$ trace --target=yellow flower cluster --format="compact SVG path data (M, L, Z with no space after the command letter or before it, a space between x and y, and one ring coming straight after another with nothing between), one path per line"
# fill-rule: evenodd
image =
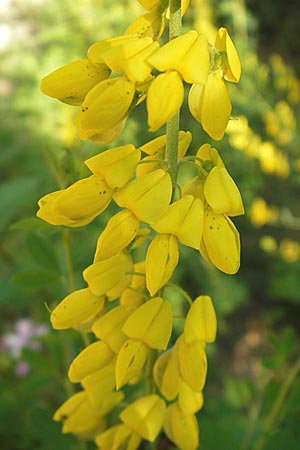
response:
M143 439L153 443L162 430L180 450L195 450L198 446L198 426L195 414L202 408L207 369L205 345L215 340L217 323L211 297L201 294L193 301L185 294L189 307L179 336L172 336L174 315L170 295L166 288L179 262L180 244L196 250L210 263L227 274L236 274L240 264L240 245L239 234L230 218L245 213L240 192L225 166L217 150L208 144L202 144L194 157L186 156L192 137L190 132L176 130L176 160L179 166L186 163L193 166L193 174L183 186L176 185L166 163L168 156L168 134L160 136L137 148L132 143L108 149L84 161L91 174L66 188L46 195L39 200L37 216L53 225L79 227L90 223L113 202L117 208L99 236L92 264L82 271L86 286L67 295L51 312L52 327L60 330L71 328L92 333L93 340L71 363L68 374L71 383L80 383L81 390L72 396L56 411L53 419L63 421L63 432L95 440L98 448L104 450L136 450ZM206 37L193 30L177 37L161 47L156 40L161 36L165 21L172 13L169 2L162 0L139 1L149 11L134 21L123 35L95 43L88 49L87 58L62 67L42 80L41 88L44 93L80 108L76 120L79 137L102 143L110 142L120 133L132 108L146 99L149 130L157 130L178 112L183 101L184 82L192 85L189 96L190 110L210 136L217 140L222 138L230 116L231 106L224 80L238 82L240 75L240 63L232 41L224 27L218 31L214 46L209 46ZM142 245L145 249L144 257L137 261L133 250ZM113 409L118 411L119 423L113 423L108 415ZM136 386L135 394L123 389L125 385ZM183 15L190 3L186 0L180 9Z

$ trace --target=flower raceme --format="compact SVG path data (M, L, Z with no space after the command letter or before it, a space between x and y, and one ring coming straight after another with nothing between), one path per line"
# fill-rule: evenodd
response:
M154 25L149 18L143 19L142 23L133 24L124 35L96 42L88 49L87 58L70 63L44 77L41 82L41 90L45 94L80 108L75 120L78 136L84 140L89 140L99 143L108 143L115 139L123 129L131 110L146 98L148 117L148 126L151 131L156 131L177 113L182 104L184 96L184 83L192 84L189 95L189 109L194 117L212 138L218 140L223 137L231 114L231 103L224 80L235 83L239 81L241 69L237 52L225 27L218 30L214 45L210 46L205 35L192 30L172 40L161 47L156 39L160 36L164 14L157 9L160 2L153 2L154 6L150 14L161 19L154 32L149 32Z
M217 320L211 297L199 294L193 301L185 291L171 281L176 280L176 268L180 262L180 248L185 246L201 254L206 261L225 273L232 274L238 270L240 262L240 247L239 234L231 219L244 213L240 192L216 149L204 143L194 156L186 156L192 139L191 132L177 130L176 158L178 169L192 166L192 171L185 171L184 183L174 182L168 164L170 134L158 136L138 148L131 144L110 148L91 157L84 162L91 174L63 189L47 194L39 200L38 217L55 226L82 227L94 220L113 203L114 208L98 237L93 261L82 272L85 285L65 296L51 312L50 320L54 329L63 330L70 328L90 333L91 341L71 362L68 373L71 383L79 383L79 390L57 409L53 419L63 421L63 433L73 433L81 439L93 439L100 450L138 450L143 440L154 442L161 431L181 450L197 450L199 443L197 414L203 405L203 394L207 373L206 345L215 341L217 329ZM87 58L66 65L47 76L41 82L41 92L79 108L75 121L79 138L99 143L112 142L123 129L131 110L145 100L149 131L155 131L176 116L184 100L184 84L190 85L189 106L191 113L213 139L222 139L231 113L231 105L225 81L237 83L240 77L240 63L234 45L225 27L219 29L213 46L208 43L206 36L193 30L178 36L161 46L158 41L172 13L166 0L140 0L146 12L131 23L123 35L96 42L88 49ZM180 299L190 304L179 329L173 327L174 314L173 305L179 294ZM181 15L185 14L189 4L188 0L181 2Z

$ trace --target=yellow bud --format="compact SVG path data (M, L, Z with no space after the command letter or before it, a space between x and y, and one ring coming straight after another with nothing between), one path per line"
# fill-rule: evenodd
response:
M119 146L100 153L86 160L85 163L90 170L96 175L103 178L111 189L119 188L126 184L133 175L136 167L140 159L140 150L137 149L131 144Z
M40 88L43 93L47 95L58 99L71 105L80 105L89 91L98 83L109 77L110 73L110 69L104 63L96 67L87 59L83 59L68 64L56 70L45 77L41 81Z
M96 341L84 348L72 362L69 368L68 375L69 379L74 383L80 381L85 377L90 374L102 368L110 363L114 359L115 355L109 347L104 341Z
M137 234L139 229L139 220L130 211L125 209L114 215L107 223L105 228L98 238L96 252L95 251L94 263L108 258L115 254L120 252L130 244Z
M132 339L128 339L123 345L119 351L117 357L115 369L116 387L117 390L127 383L131 380L139 376L147 358L148 353L148 349L147 345L140 341Z
M168 71L161 74L154 78L148 90L147 97L148 124L151 131L155 131L159 128L175 115L180 108L183 101L184 93L183 83L181 78L177 71Z
M166 284L171 277L177 265L179 257L178 244L175 236L168 234L158 234L149 245L146 256L146 285L152 297L154 296L158 290Z
M165 406L165 401L157 395L149 395L140 398L127 406L120 414L120 419L130 428L143 438L151 442L154 442L163 425L166 407Z
M217 324L215 311L210 296L201 296L197 297L191 306L186 317L184 327L184 335L186 343L188 344L199 341L200 342L214 342L216 335Z
M238 231L231 220L226 215L216 214L209 208L205 212L204 220L203 239L203 245L200 249L201 254L210 262L223 272L229 274L233 274L238 271L240 264L240 240Z
M172 310L169 302L159 297L155 297L146 302L133 311L124 324L122 328L123 331L129 338L138 340L144 343L151 348L156 349L164 349L167 347L172 331Z
M150 173L145 174L130 182L125 186L114 193L113 198L118 205L128 209L140 220L149 223L155 221L157 217L165 211L171 199L172 191L172 185L170 177L168 173L161 169L158 169Z
M100 311L102 311L105 305L105 298L102 296L96 296L87 288L83 289L77 290L66 296L55 308L51 313L50 320L54 329L65 329L78 326L91 318L96 316Z
M214 148L209 144L203 144L198 150L196 154L196 156L204 160L205 161L210 161L214 164L213 165L220 168L224 167L224 164L217 150Z
M146 293L145 268L145 261L141 261L141 262L134 264L133 271L134 273L130 284L126 290L122 294L120 298L120 304L125 305L131 306L134 308L139 306L145 301Z
M133 35L122 35L100 41L94 43L89 47L87 55L89 60L96 66L102 65L104 61L102 56L108 51L115 47L122 46L129 42L137 41L139 36Z

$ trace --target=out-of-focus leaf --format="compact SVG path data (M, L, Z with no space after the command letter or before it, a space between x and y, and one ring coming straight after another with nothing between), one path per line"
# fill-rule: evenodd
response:
M20 272L16 274L11 278L13 282L19 285L30 287L44 287L48 283L55 281L57 281L60 275L57 273L41 270L28 269Z
M58 258L53 246L50 241L39 235L35 233L36 234L29 234L27 238L27 246L30 254L35 263L36 263L44 269L54 273L60 274L60 268Z

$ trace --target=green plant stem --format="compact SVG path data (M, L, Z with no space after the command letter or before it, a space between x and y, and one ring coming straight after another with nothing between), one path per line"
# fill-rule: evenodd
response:
M299 357L288 373L287 376L282 384L277 396L275 400L269 413L264 420L262 434L253 445L252 450L262 450L264 447L266 439L269 434L274 426L278 418L278 414L284 402L293 383L297 376L300 371L300 357Z
M72 259L71 251L70 238L70 233L69 229L65 228L62 232L62 236L64 252L66 267L66 272L67 270L66 276L68 287L70 291L74 291L76 288L74 273Z
M165 157L167 170L169 173L171 178L173 189L174 190L176 185L177 179L178 153L178 143L179 121L179 111L167 122L166 131L166 153ZM181 0L170 0L169 4L170 10L169 35L169 41L180 35L181 31L182 24L181 17Z

